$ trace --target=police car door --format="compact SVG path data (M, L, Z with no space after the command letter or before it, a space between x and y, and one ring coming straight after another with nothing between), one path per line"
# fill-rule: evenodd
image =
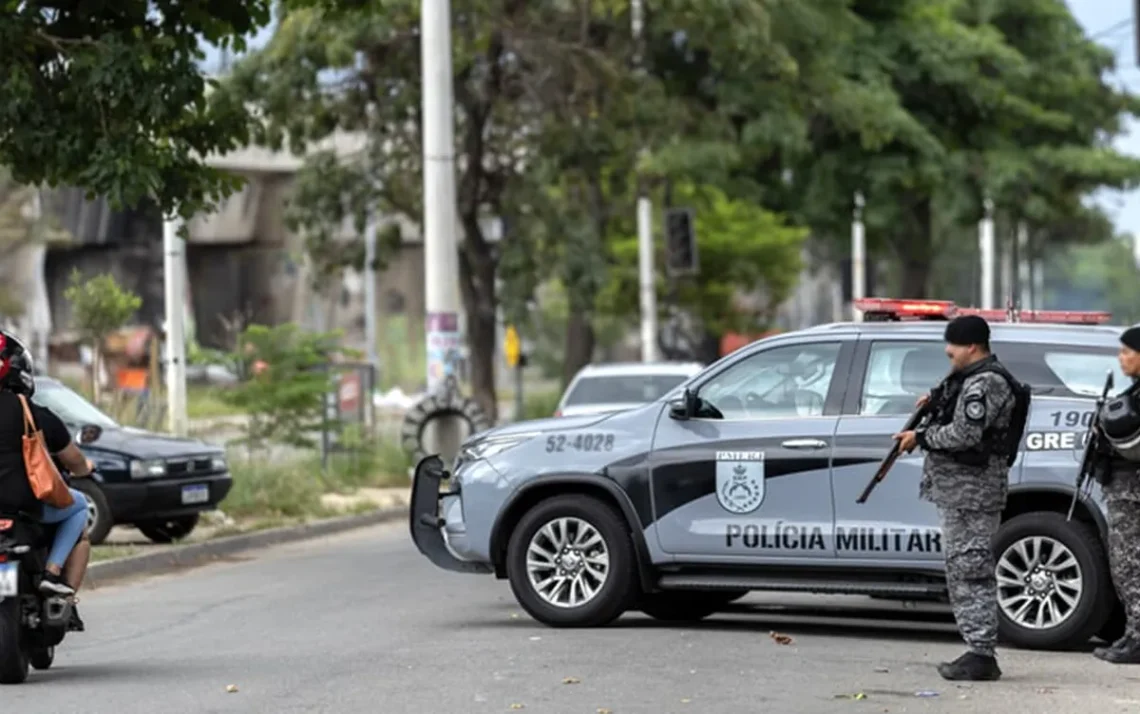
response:
M831 559L834 553L830 537L833 521L830 475L831 447L854 343L832 339L805 339L801 337L749 351L692 385L700 398L720 411L722 418L676 419L666 407L659 416L651 458L651 484L657 542L662 550L690 561Z
M942 561L941 536L936 507L918 497L923 460L920 449L901 457L863 505L855 502L894 443L891 436L901 430L916 407L916 400L940 382L951 369L943 342L900 335L896 337L860 338L848 391L834 442L833 479L835 503L835 543L837 557L842 560L893 561Z

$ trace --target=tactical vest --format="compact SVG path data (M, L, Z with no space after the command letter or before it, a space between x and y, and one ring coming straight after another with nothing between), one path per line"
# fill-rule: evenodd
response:
M984 430L981 443L972 449L948 451L944 454L952 460L965 465L979 467L987 465L991 456L1000 455L1004 457L1008 466L1012 466L1016 459L1027 422L1032 391L1029 386L1017 380L995 357L991 356L948 376L936 392L937 402L934 408L932 419L938 425L949 425L953 420L959 397L966 378L991 371L1002 377L1010 387L1015 402L1007 427L988 427Z
M1134 382L1130 387L1116 397L1107 401L1102 408L1100 416L1101 429L1116 453L1118 464L1120 459L1131 463L1133 467L1140 461L1140 404L1138 404L1138 393L1140 393L1140 382Z

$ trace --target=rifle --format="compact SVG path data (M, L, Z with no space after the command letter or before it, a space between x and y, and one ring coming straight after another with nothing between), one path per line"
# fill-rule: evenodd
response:
M1093 415L1086 438L1080 469L1077 476L1073 497L1066 520L1071 520L1077 503L1082 493L1091 490L1090 480L1096 467L1097 457L1103 452L1104 446L1100 422L1101 412L1114 383L1113 371L1108 369L1105 382L1101 395L1097 399Z
M863 504L873 490L885 477L901 453L900 448L901 442L896 440L887 455L881 463L872 478L856 501L857 504ZM909 431L914 430L929 417L933 410L933 406L938 398L936 390L931 393L930 398L911 415L902 431Z

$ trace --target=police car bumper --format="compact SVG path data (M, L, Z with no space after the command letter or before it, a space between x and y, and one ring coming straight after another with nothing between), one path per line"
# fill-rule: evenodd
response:
M461 493L440 492L440 485L448 475L441 458L435 454L424 458L416 465L413 477L411 505L409 514L411 537L418 550L434 564L443 569L462 573L485 574L493 572L493 567L487 563L463 558L464 551L469 551L467 534L462 515Z

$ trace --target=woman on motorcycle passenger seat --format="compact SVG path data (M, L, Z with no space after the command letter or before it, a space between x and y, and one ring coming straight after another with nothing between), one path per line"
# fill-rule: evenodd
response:
M58 509L40 501L35 497L28 480L23 458L24 412L18 394L27 398L37 428L42 431L47 449L76 477L88 476L93 469L92 464L77 447L62 420L50 410L30 402L35 390L33 361L30 354L21 342L10 334L0 330L0 512L26 514L46 524L58 524L40 588L46 593L71 597L82 581L86 568L86 558L76 558L64 579L63 568L76 544L85 533L88 518L86 497L76 489L69 489L75 502L66 508Z

